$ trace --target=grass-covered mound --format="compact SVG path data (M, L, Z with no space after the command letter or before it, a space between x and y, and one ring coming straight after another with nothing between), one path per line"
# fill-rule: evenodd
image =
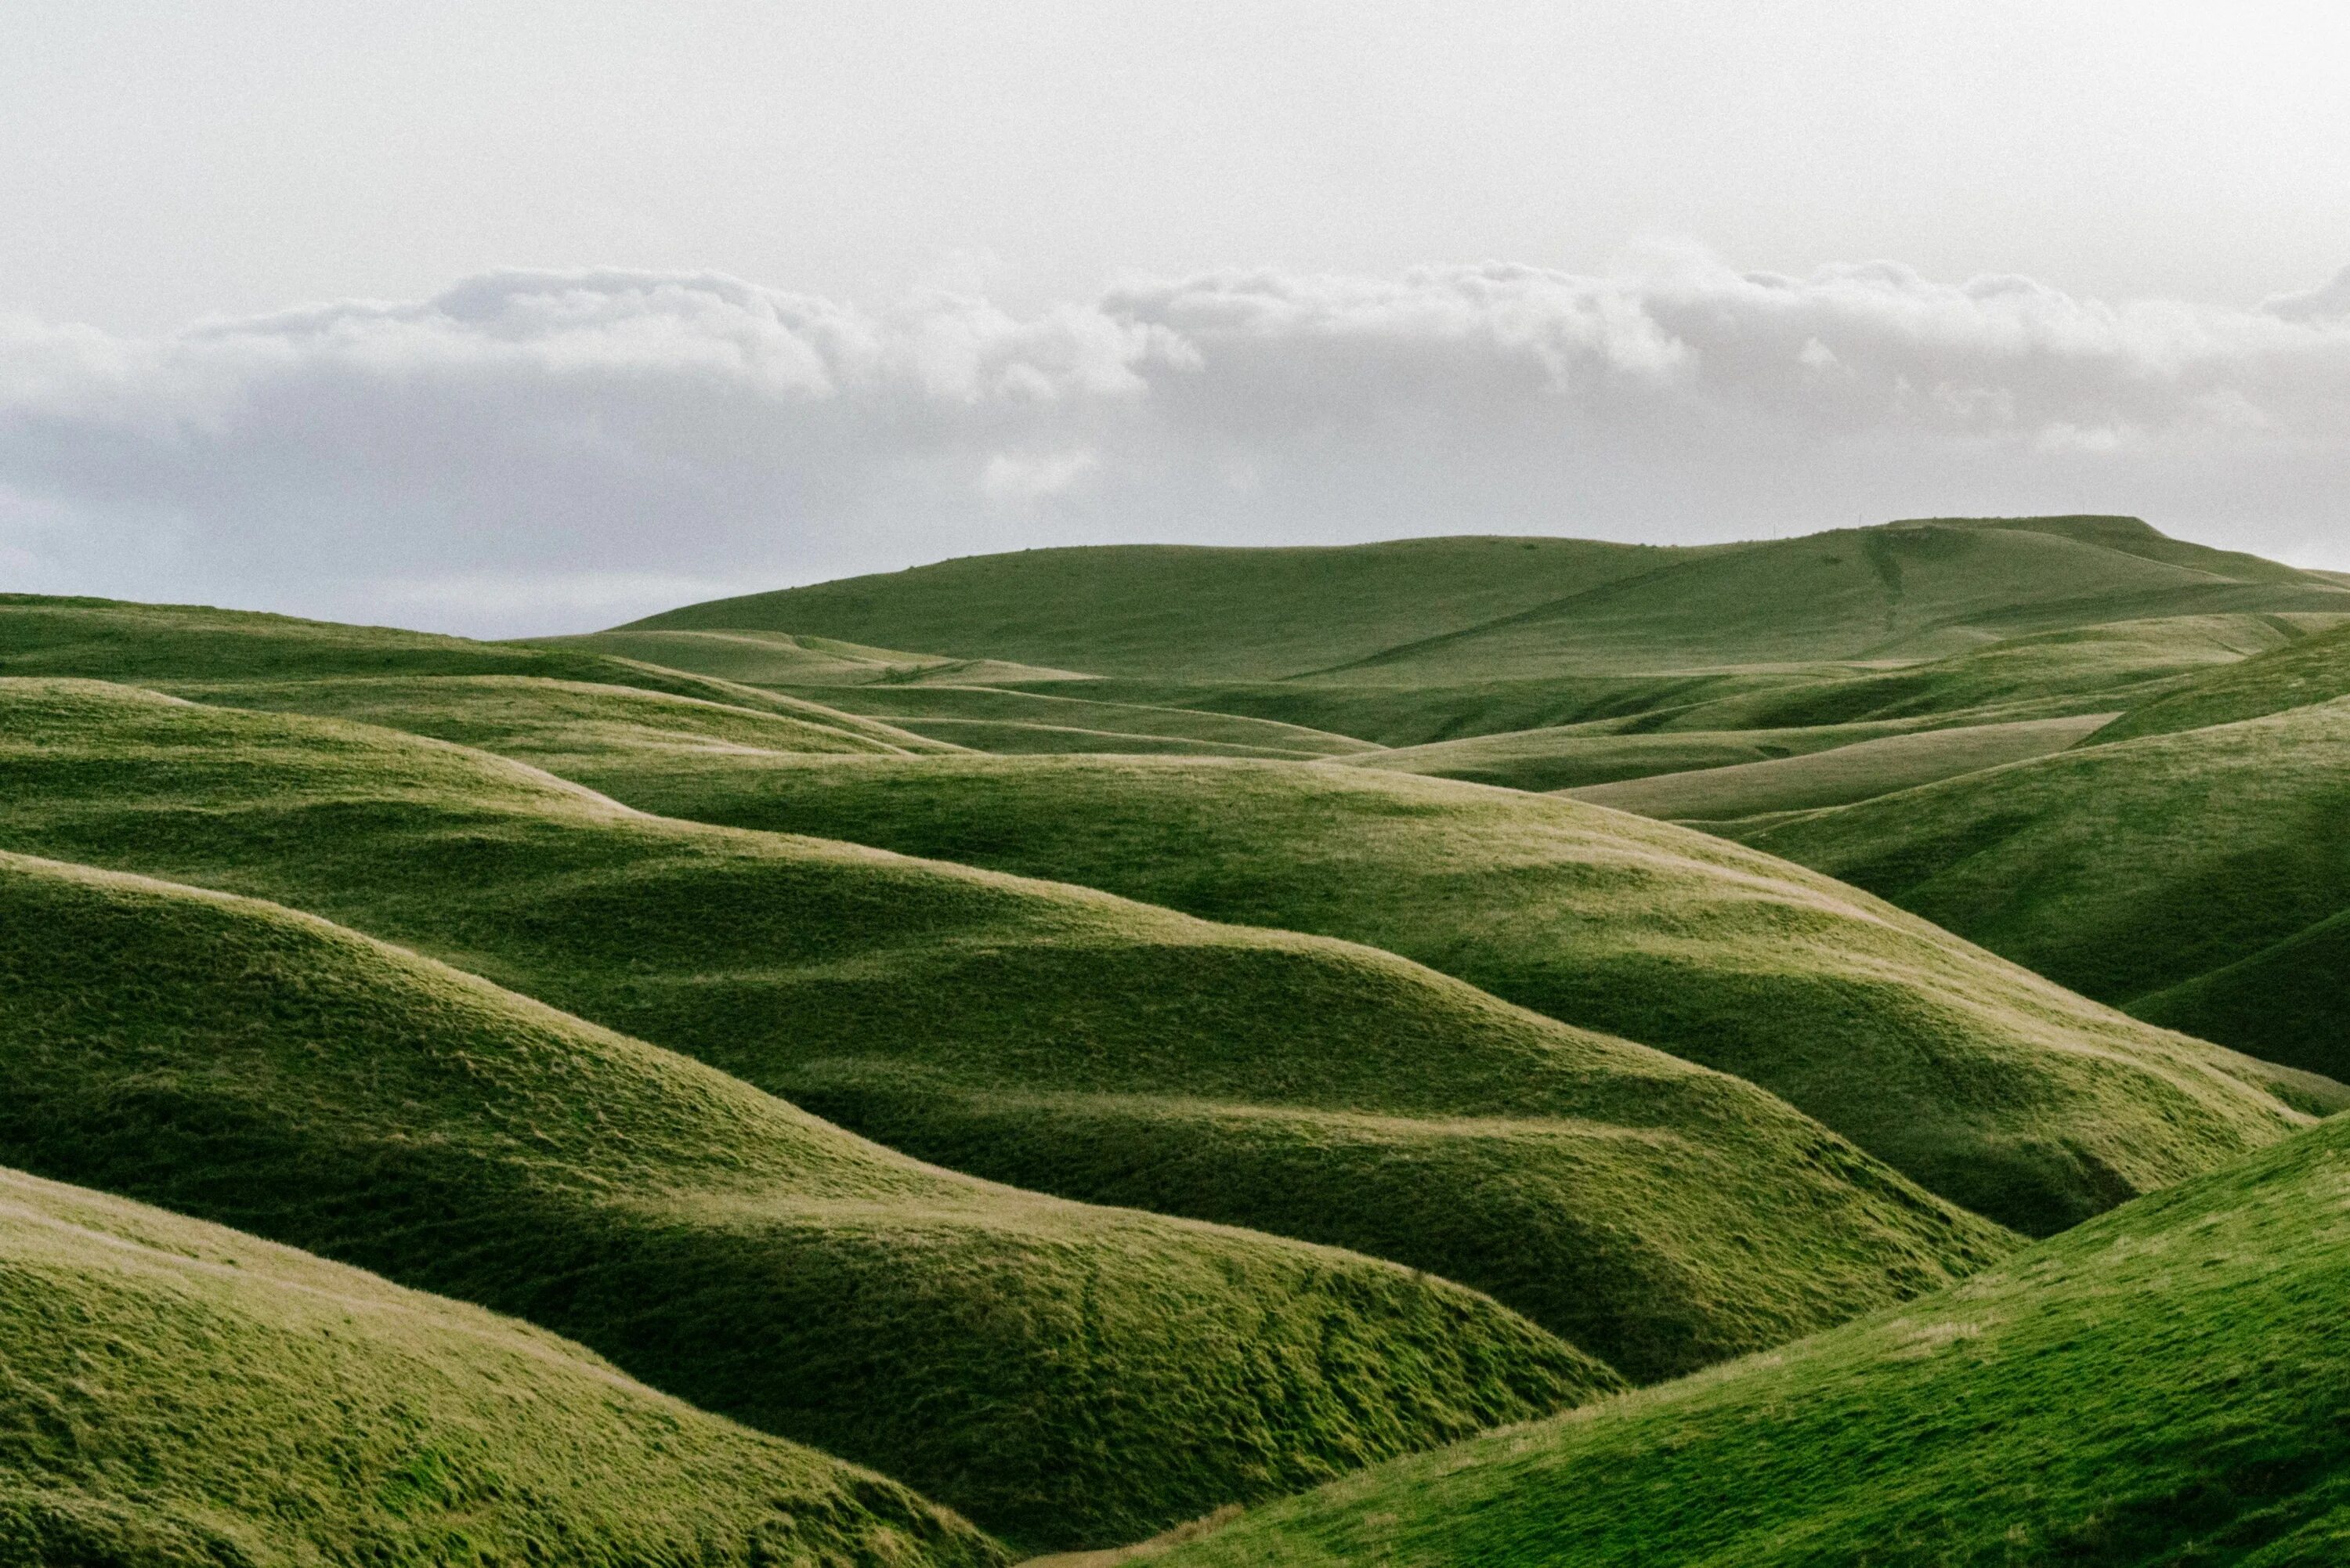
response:
M637 1383L584 1348L529 1326L216 1226L8 1170L0 1177L0 1558L11 1563L159 1568L284 1568L559 1563L605 1568L712 1568L816 1562L887 1568L1003 1562L992 1542L892 1482L687 1406Z
M862 1131L962 1168L1062 1193L1237 1223L1378 1253L1483 1289L1637 1377L1662 1376L1930 1287L1997 1254L2006 1237L1933 1199L1762 1091L1638 1046L1562 1027L1391 955L1312 937L1219 927L1101 894L847 846L644 817L510 762L381 729L191 705L102 684L0 682L0 785L17 805L0 823L9 846L265 896L431 952L571 1012L706 1061Z
M2168 538L2135 518L2056 517L2010 520L1933 519L1703 549L1667 549L1547 539L1451 538L1319 549L1223 550L1131 546L1025 551L695 605L634 623L633 630L771 630L1156 680L1319 680L1399 686L1607 671L1663 672L1761 663L1940 657L1991 639L2137 618L2250 612L2350 612L2350 587L2285 566Z
M1256 1511L1208 1538L1150 1560L1170 1568L1384 1563L1456 1565L1778 1564L2221 1563L2272 1568L2350 1560L2350 1127L2329 1123L2221 1171L2110 1212L1949 1291L1768 1355L1578 1413L1406 1460Z
M1838 882L1719 839L1561 799L1350 767L1212 761L970 757L666 766L583 775L650 809L727 823L806 832L1098 887L1213 919L1342 937L1405 955L1551 1017L1643 1043L1758 1082L1937 1192L2018 1229L2044 1235L2134 1195L2230 1161L2303 1125L2272 1089L2292 1075L2113 1012Z
M1575 799L1662 819L1711 822L1847 804L1924 784L2063 751L2110 722L2111 714L2086 715L1937 729L1857 741L1848 745L1780 758L1704 767L1579 788L1570 792Z
M1861 885L2094 997L2279 1062L2336 1075L2350 1074L2350 1006L2326 953L2325 926L2350 905L2350 703L2335 701L2228 724L2103 743L1776 825L1756 834L1756 844Z
M277 907L111 873L0 857L0 1161L201 1215L520 1315L581 1339L668 1393L889 1471L1023 1542L1067 1544L1118 1539L1238 1498L1289 1490L1363 1462L1570 1403L1618 1384L1611 1373L1474 1293L1390 1265L1294 1241L1038 1197L937 1170L862 1141L705 1066L593 1027L433 963Z
M480 642L450 636L197 607L0 594L0 676L78 678L178 686L317 680L328 677L516 677L637 689L787 717L838 736L829 749L936 751L952 748L819 703L715 678L585 650Z
M2350 626L2325 629L2303 640L2290 642L2241 661L2201 672L2158 698L2134 706L2098 738L2106 742L2180 732L2259 717L2350 695Z

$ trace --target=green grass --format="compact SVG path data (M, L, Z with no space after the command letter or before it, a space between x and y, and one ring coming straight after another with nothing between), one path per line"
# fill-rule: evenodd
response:
M941 1171L871 1145L710 1068L587 1024L439 965L281 908L119 874L0 857L0 1160L226 1223L541 1323L588 1344L667 1393L890 1472L1022 1543L1114 1542L1239 1498L1287 1491L1366 1461L1573 1402L1619 1384L1609 1371L1471 1292L1364 1258L1261 1235L1038 1197Z
M1948 1291L1776 1352L1577 1413L1392 1464L1258 1511L1149 1560L1167 1568L1285 1568L1372 1563L1411 1568L1711 1564L1711 1568L1898 1568L2023 1563L2314 1565L2350 1558L2350 1431L2340 1400L2350 1358L2350 1127L2334 1124L2303 1134L2230 1168L2116 1210Z
M2350 612L2350 592L2335 582L2265 561L2166 538L2133 518L1929 519L1742 545L1677 550L1546 539L1453 538L1323 549L1222 550L1138 546L1029 551L696 605L639 621L627 630L781 631L1158 681L1323 680L1400 688L1559 675L1658 674L1840 659L1939 658L1997 639L2137 618L2255 612Z
M1056 680L1070 673L998 660L969 659L868 647L838 639L758 630L674 631L621 629L575 636L530 639L527 645L551 650L601 654L760 686L839 686L920 684L941 680L969 682Z
M1635 1376L1654 1376L1777 1340L1966 1272L2007 1244L2001 1233L1930 1199L1764 1093L1642 1048L1557 1025L1391 955L1295 933L1231 929L1096 893L833 844L647 818L482 753L332 722L206 709L100 685L0 684L0 782L22 805L0 827L16 847L265 896L422 950L570 1012L693 1056L892 1145L1002 1180L1368 1251L1483 1289Z
M2350 1009L2315 945L2290 947L2350 906L2350 704L2336 701L2228 724L2098 744L1761 828L1754 843L1865 887L2092 996L2282 1063L2326 1073L2350 1074ZM2249 963L2222 981L2214 972Z
M328 1563L388 1568L557 1562L589 1568L717 1568L723 1564L981 1564L1004 1560L992 1542L889 1481L684 1405L635 1382L590 1352L540 1330L221 1227L12 1171L0 1171L0 1552L6 1562L135 1568L286 1568Z
M109 600L0 595L0 676L62 676L143 684L256 683L342 677L521 677L630 688L787 717L893 750L941 751L950 747L807 701L727 680L594 652L479 642L453 637L187 606L146 605Z
M743 826L809 833L1085 884L1212 919L1340 937L1404 955L1550 1017L1648 1044L1760 1083L1936 1192L2022 1231L2044 1235L2140 1192L2226 1163L2303 1125L2272 1091L2317 1092L2330 1109L2342 1093L2101 1008L1854 889L1785 862L1680 828L1552 797L1342 766L1214 761L974 757L781 760L619 767L581 776L648 809Z
M2206 671L2156 699L2133 707L2099 739L2108 742L2175 732L2258 717L2350 695L2350 627L2330 628L2303 640L2291 642L2248 659Z
M1732 766L1828 750L1910 730L1908 722L1785 729L1709 732L1656 730L1644 719L1604 719L1581 723L1504 732L1367 753L1347 759L1353 765L1545 793L1662 774Z
M2110 722L2111 713L1947 728L1875 738L1807 754L1709 767L1589 786L1569 792L1575 799L1661 819L1708 822L1848 804L1954 776L2063 751Z
M1028 690L941 684L870 686L842 691L816 687L804 688L858 712L925 733L953 735L937 726L989 723L1103 732L1136 738L1160 738L1249 753L1311 757L1369 753L1375 748L1352 737L1279 722L1170 705L1097 700L1094 681L1064 681Z

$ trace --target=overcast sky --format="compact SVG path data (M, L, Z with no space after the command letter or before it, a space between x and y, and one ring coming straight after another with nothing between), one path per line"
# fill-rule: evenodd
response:
M2135 510L2171 531L2350 569L2350 8L2336 5L1674 4L691 4L17 0L0 22L0 587L190 599L495 633L592 627L689 598L1022 545L1104 540L1336 541L1471 530L1699 541L1961 511Z

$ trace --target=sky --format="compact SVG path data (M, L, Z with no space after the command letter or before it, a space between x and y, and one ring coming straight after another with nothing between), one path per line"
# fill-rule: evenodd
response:
M855 4L17 0L0 37L0 588L208 602L495 635L588 628L691 599L991 550L1095 542L1326 543L1469 531L1700 543L1936 514L2131 511L2178 535L2350 570L2350 10L2335 5L1685 3Z

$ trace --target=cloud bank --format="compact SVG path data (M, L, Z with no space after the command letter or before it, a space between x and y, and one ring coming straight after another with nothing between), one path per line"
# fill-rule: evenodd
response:
M686 599L991 549L1097 541L1329 542L1475 530L1702 542L1925 514L2135 510L2170 530L2328 566L2350 563L2350 276L2255 307L2081 299L2019 276L1942 284L1887 263L1828 267L1804 278L1741 272L1698 254L1659 253L1607 277L1500 265L1426 268L1387 278L1240 272L1122 283L1093 299L1019 316L970 296L928 291L876 311L709 275L499 272L417 302L343 301L135 340L35 320L0 319L0 587L201 600L499 634L591 627Z

